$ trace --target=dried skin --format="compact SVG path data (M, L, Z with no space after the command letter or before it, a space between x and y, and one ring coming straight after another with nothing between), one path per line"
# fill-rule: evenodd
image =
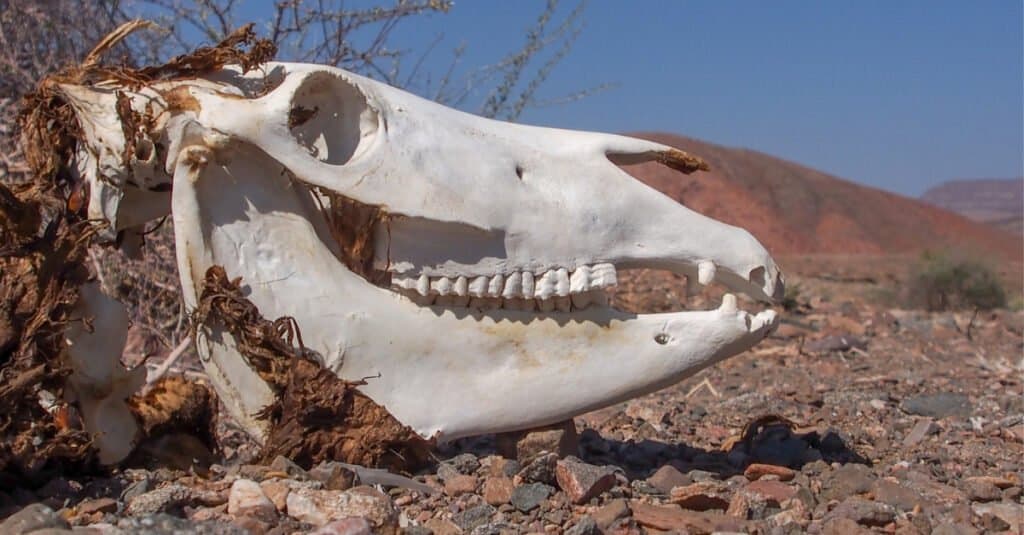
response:
M281 454L306 467L328 458L366 466L380 466L395 470L408 470L426 461L429 444L410 429L400 423L383 408L357 390L365 381L353 382L342 380L322 366L315 353L303 347L299 331L292 318L284 317L271 322L263 318L255 305L244 297L240 288L240 279L229 280L222 266L213 266L207 270L195 318L196 325L220 325L233 335L240 352L276 393L276 401L262 412L261 417L270 420L270 432L261 453L267 461Z
M99 64L100 56L131 32L147 25L137 22L124 25L104 39L81 65L70 66L41 80L36 90L23 98L18 120L22 148L32 176L19 184L0 184L0 471L26 482L54 469L66 473L95 468L95 451L75 408L63 402L65 382L70 371L66 362L64 334L69 322L90 320L71 316L79 297L79 288L90 278L84 262L95 231L85 215L88 192L73 170L73 158L83 134L70 104L61 97L58 86L66 83L86 86L113 80L133 89L160 80L193 78L235 62L247 71L271 59L276 50L269 41L257 40L251 26L242 27L216 46L201 48L162 65L137 69ZM161 418L149 419L160 414L140 412L140 418L148 433L162 433L186 423L197 424L198 407L210 404L210 398L192 397ZM131 156L137 137L147 133L146 119L131 110L126 97L119 95L117 109L127 141L125 159Z

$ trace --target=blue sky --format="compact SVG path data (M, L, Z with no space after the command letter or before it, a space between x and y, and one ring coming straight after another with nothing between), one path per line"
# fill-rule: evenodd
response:
M592 0L586 7L583 31L572 50L539 93L543 97L555 97L608 82L616 87L570 104L528 110L520 122L614 132L658 130L686 135L725 145L752 148L869 185L915 196L932 185L953 178L1018 176L1022 175L1024 56L1024 15L1021 0L972 2L922 1L744 1ZM453 47L466 44L463 68L493 63L522 44L524 33L545 5L541 0L457 0L450 14L410 20L397 27L395 45L420 51L441 35L443 39L426 59L421 71L438 74L450 64ZM559 11L565 14L574 3L564 0Z

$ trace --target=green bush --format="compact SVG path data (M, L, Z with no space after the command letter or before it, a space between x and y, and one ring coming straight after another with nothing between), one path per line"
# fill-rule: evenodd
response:
M988 266L978 261L962 258L955 258L942 254L926 253L918 263L911 268L908 279L908 300L912 305L934 311L964 309L986 310L1005 307L1007 302L1006 293L996 273Z

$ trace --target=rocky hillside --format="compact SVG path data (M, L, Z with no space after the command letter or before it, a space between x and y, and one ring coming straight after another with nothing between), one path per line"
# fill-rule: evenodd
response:
M960 214L973 220L985 223L1000 229L1017 234L1024 234L1024 177L1015 179L981 179L948 181L930 189L923 194L921 200Z
M636 135L676 147L704 158L711 166L712 171L686 176L654 163L629 167L630 173L688 206L709 216L748 229L774 254L807 253L881 254L931 250L956 249L1018 260L1022 254L1021 240L1017 237L915 199L860 185L784 160L751 150L725 147L685 137L660 133L641 133Z

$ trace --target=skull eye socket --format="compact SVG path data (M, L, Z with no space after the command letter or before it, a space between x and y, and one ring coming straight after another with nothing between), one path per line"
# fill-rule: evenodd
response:
M307 150L310 155L326 164L343 165L365 151L378 129L378 114L369 104L365 95L353 84L334 74L318 71L308 76L293 94L288 119L289 128L296 141Z

